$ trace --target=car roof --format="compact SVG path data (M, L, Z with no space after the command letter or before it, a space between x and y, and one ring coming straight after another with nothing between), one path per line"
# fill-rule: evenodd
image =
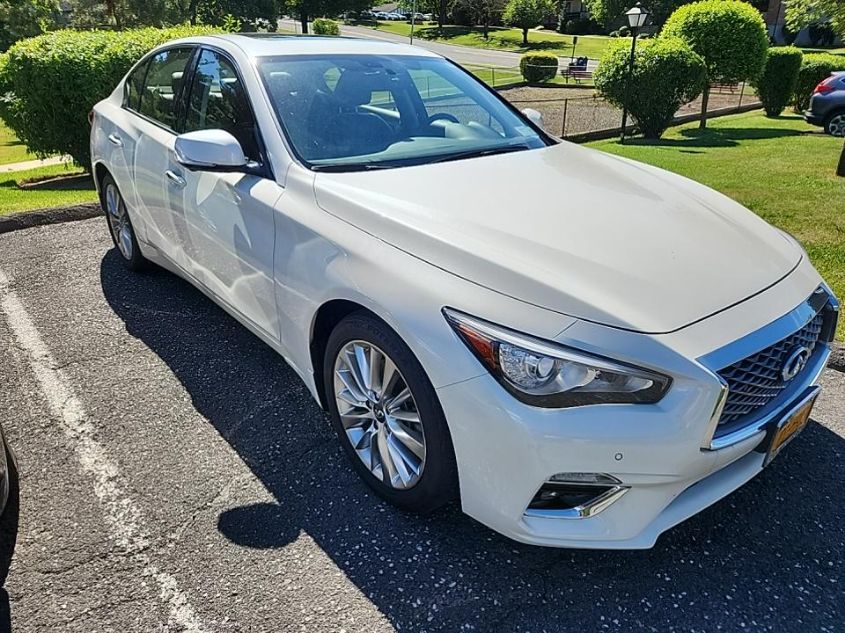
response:
M437 54L418 47L380 40L358 38L266 33L248 33L244 34L221 34L186 39L185 41L201 42L220 45L225 41L239 48L250 57L259 57L283 55L346 54L368 54L383 55L441 57Z

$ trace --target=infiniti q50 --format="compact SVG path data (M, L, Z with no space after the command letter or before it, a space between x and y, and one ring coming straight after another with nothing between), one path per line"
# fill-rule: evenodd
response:
M807 423L835 329L839 305L797 242L728 198L695 182L662 170L561 141L544 132L537 112L520 112L454 63L422 49L381 42L335 38L228 35L190 38L165 44L143 57L92 114L93 169L114 245L129 270L157 264L189 280L288 361L330 417L351 464L375 492L401 508L424 512L456 500L466 513L511 538L537 545L647 549L667 529L715 502L755 476Z

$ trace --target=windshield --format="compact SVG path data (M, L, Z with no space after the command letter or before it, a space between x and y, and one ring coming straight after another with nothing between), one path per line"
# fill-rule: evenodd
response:
M297 157L314 170L346 171L407 166L543 147L549 142L471 75L446 60L428 57L360 55L315 55L262 58L259 63L260 73L277 116Z

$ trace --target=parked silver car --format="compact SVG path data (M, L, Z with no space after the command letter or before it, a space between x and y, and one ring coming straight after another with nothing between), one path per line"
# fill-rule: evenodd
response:
M845 136L845 71L833 73L817 85L810 100L809 109L803 112L805 120L809 123L824 127L826 133L840 137Z

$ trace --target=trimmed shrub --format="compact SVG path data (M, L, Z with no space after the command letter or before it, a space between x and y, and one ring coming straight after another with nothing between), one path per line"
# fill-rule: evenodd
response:
M79 166L90 168L88 113L96 103L109 95L133 64L152 48L171 39L216 31L208 27L177 27L166 29L147 28L117 32L60 30L18 42L0 57L0 116L30 150L40 157L55 153L70 155Z
M520 71L526 82L533 83L537 83L547 81L554 78L558 70L558 60L555 55L548 53L527 53L520 58Z
M751 79L758 76L763 66L768 45L768 34L760 12L750 4L741 0L701 0L681 7L666 20L661 36L681 38L705 60L709 82L737 82Z
M816 85L829 76L832 72L845 70L845 56L822 53L804 55L800 67L794 92L793 103L795 111L800 113L809 107L810 98Z
M697 97L702 91L706 83L706 67L703 59L679 38L661 38L645 41L636 48L633 76L629 79L630 45L626 42L616 42L603 56L594 75L596 89L610 103L620 108L626 107L646 138L659 138L671 122L679 107Z
M709 98L709 84L715 82L732 83L752 79L758 76L762 70L768 45L768 33L760 12L750 4L741 0L701 0L680 7L667 19L660 36L682 38L704 60L707 70L707 80L702 97L700 127L706 127L706 115Z
M760 98L767 115L771 117L778 116L790 102L794 92L803 55L801 50L794 46L770 48L767 53L766 62L760 76L754 80L753 84Z
M312 28L314 34L319 35L338 36L340 35L340 31L338 23L332 20L323 18L318 18L313 21Z

